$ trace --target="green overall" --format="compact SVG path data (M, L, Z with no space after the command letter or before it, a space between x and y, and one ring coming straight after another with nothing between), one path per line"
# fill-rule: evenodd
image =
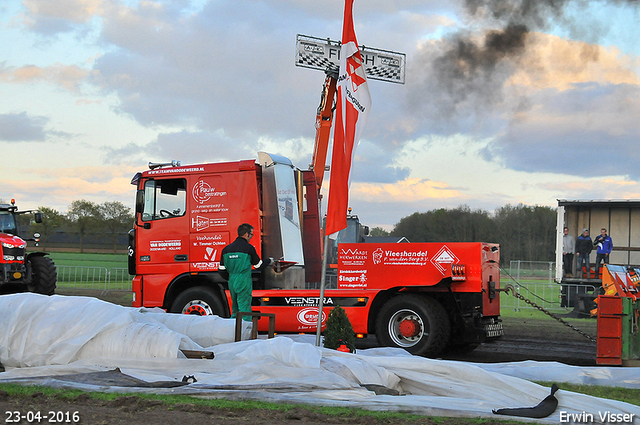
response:
M244 312L250 312L252 299L251 258L249 254L238 252L224 254L223 259L224 264L229 274L229 289L232 301L232 313L231 317L235 319L237 311ZM245 316L242 320L251 321L251 317Z

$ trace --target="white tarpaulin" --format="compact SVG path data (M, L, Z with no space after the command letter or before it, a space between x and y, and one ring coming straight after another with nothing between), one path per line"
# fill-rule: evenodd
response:
M370 409L405 411L428 415L506 418L492 414L492 409L535 406L550 393L549 389L528 380L575 382L581 375L588 382L600 385L640 387L640 370L636 368L583 368L533 362L486 365L428 359L409 355L404 350L388 348L363 349L356 354L343 353L313 346L313 336L282 337L234 342L235 321L213 317L193 317L118 306L90 298L20 294L0 296L0 360L8 369L0 375L0 382L20 382L97 391L165 393L327 405L354 406ZM599 418L607 413L633 415L632 422L640 425L640 408L629 404L560 390L555 395L559 403L554 415L537 421L558 424L572 415L591 415L594 423L605 422ZM179 353L184 349L213 351L215 359L187 359ZM197 382L182 385L183 377L193 376Z

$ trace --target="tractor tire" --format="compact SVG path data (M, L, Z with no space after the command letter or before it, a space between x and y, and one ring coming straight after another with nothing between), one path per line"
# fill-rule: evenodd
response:
M57 273L54 263L51 258L44 256L36 256L30 258L32 273L32 281L27 286L28 291L45 295L54 295L57 281Z
M431 298L414 295L400 295L390 299L381 309L376 319L376 336L378 343L382 346L396 347L403 348L412 354L428 357L436 357L440 355L449 343L450 335L450 321L444 308L439 302Z
M198 315L202 316L211 315L216 315L222 317L228 317L225 312L224 306L218 295L212 290L202 286L192 287L180 293L171 306L170 311L172 313Z

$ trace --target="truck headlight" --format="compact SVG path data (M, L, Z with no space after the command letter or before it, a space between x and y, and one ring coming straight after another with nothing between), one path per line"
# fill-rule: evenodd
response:
M21 248L21 249L26 247L26 244L22 244L16 245L10 243L4 242L2 244L3 247L11 249L16 248Z
M14 261L15 259L15 257L10 255L3 255L3 259L6 261Z

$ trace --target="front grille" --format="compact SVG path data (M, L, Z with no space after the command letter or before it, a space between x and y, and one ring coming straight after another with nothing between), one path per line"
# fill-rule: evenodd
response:
M2 248L3 258L11 258L7 261L23 261L25 257L26 248L8 248L3 246Z

